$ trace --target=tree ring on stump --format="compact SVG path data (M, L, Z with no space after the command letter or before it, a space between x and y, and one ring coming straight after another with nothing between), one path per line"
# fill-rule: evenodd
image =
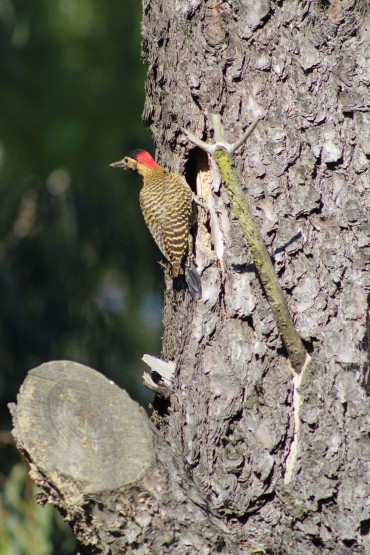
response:
M139 479L154 461L154 435L151 429L149 420L143 409L129 397L127 393L95 370L77 363L66 361L57 361L44 364L30 371L18 395L18 405L12 407L15 426L13 433L20 447L43 474L62 490L66 478L79 483L84 494L115 490Z

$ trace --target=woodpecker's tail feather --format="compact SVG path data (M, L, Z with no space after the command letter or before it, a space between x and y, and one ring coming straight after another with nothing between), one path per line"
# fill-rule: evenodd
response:
M201 298L202 292L201 282L200 277L196 270L185 266L185 277L190 293L195 300Z

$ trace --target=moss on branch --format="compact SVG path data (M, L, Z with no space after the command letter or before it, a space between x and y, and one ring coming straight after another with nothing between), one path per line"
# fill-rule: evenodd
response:
M232 210L237 217L250 250L260 279L266 295L271 307L276 324L288 353L292 365L296 372L300 373L304 364L307 354L301 339L296 330L289 312L286 301L271 260L255 219L252 214L244 193L239 182L231 153L227 152L225 148L219 146L213 154L214 159L220 171L223 183L228 193L231 203Z

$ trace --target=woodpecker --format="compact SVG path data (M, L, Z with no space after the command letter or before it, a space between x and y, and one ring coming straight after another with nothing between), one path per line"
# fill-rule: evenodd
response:
M181 175L171 172L158 165L147 151L138 149L131 152L120 161L112 163L109 167L120 168L138 173L143 177L143 185L139 197L141 209L146 223L150 232L162 253L171 264L173 278L175 278L184 273L182 263L187 254L189 233L192 222L192 192L190 187ZM195 271L185 266L185 276L192 296L201 296L200 278Z

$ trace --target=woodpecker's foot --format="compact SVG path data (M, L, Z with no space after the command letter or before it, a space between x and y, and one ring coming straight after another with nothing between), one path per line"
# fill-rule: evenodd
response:
M173 284L172 267L171 263L165 260L160 260L162 261L158 261L159 266L162 268L163 272L165 287L165 291L168 292L173 288Z
M170 271L171 269L171 263L165 260L161 260L157 262L163 270L166 271Z

